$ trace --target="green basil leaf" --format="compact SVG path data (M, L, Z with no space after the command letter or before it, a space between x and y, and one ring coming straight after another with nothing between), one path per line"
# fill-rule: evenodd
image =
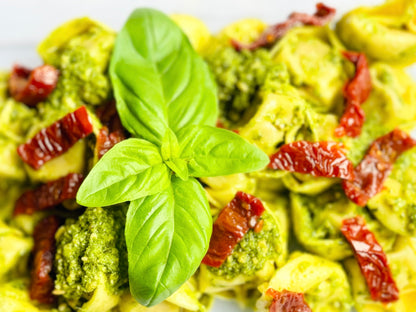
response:
M166 165L179 177L183 180L186 180L188 177L188 170L187 163L183 160L178 158L179 154L179 144L176 136L171 129L167 129L166 133L162 141L161 148L161 152L162 158Z
M140 139L133 138L125 140L117 144L106 153L92 169L82 184L77 194L77 202L81 205L91 207L97 207L106 206L133 200L160 192L170 185L170 171L163 162L158 147L151 143Z
M166 161L176 158L179 156L179 144L176 136L171 129L168 128L162 141L160 151L161 149L161 155L163 160Z
M182 159L178 158L164 162L179 178L183 180L187 180L189 176L188 166L186 161Z
M164 300L174 292L195 273L207 251L212 230L212 221L208 201L204 190L197 180L192 178L184 181L173 176L171 186L160 193L139 199L131 202L127 215L125 234L128 252L129 268L129 280L131 293L140 304L147 306L152 306Z
M217 117L217 101L215 84L207 66L203 60L193 49L186 36L181 30L171 19L161 12L151 9L137 9L131 15L118 35L115 46L110 66L110 74L117 103L117 108L123 124L127 130L136 136L144 138L160 146L162 139L169 126L175 133L184 126L194 124L214 125Z
M180 147L180 158L188 162L189 175L196 177L208 177L255 171L264 168L270 161L268 156L258 148L248 142L239 135L227 130L208 126L189 126L182 129L177 135Z

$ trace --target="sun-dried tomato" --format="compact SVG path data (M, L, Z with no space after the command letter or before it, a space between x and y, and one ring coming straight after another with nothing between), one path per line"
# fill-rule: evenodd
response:
M96 146L96 152L99 160L108 150L109 150L115 145L125 139L124 134L119 132L120 131L116 131L109 133L108 128L104 126L105 127L101 128L97 137Z
M76 194L83 180L83 175L74 173L71 173L64 177L44 184L33 190L29 190L23 193L18 199L15 204L14 215L25 214L32 214L38 211L54 208L56 206L67 200L76 198Z
M66 115L61 119L46 128L43 129L27 142L19 146L17 151L22 160L37 170L46 162L63 154L79 140L92 133L93 127L86 108L83 106L73 112Z
M347 82L344 88L344 96L346 104L346 108L342 117L341 117L339 126L335 130L335 136L340 137L346 135L350 137L356 137L361 134L361 130L365 120L365 114L361 107L362 104L366 101L370 94L372 89L371 78L366 57L365 55L366 54L348 51L343 52L343 54L346 58L354 64L356 68L355 74L353 78Z
M335 15L336 10L327 6L322 3L318 3L316 6L317 12L313 15L308 14L293 12L285 22L276 24L269 27L262 33L258 39L253 42L249 44L243 44L238 42L234 40L231 40L231 43L236 50L239 51L244 49L253 50L263 47L267 47L271 45L281 38L292 28L298 25L310 25L321 26L326 24L330 22Z
M354 174L355 178L349 181L343 181L343 188L345 193L350 200L361 206L365 206L370 198L374 196L382 190L384 181L390 173L393 165L397 158L403 153L416 145L416 140L411 137L405 132L399 129L396 129L391 132L375 140L371 145L363 159L360 163L354 170Z
M40 221L35 227L33 235L34 240L33 259L33 267L31 273L30 294L30 298L44 304L49 304L54 303L55 298L52 292L54 288L54 281L51 275L56 248L55 234L60 225L59 219L55 216L48 216Z
M287 290L284 290L280 292L270 288L266 292L267 295L273 298L272 302L269 309L269 312L311 312L310 308L304 299L304 295L301 293L292 292Z
M115 101L111 101L104 105L100 106L96 111L98 117L104 126L105 127L101 128L97 137L96 146L96 153L99 159L110 149L116 144L120 142L126 138L126 131L122 125L121 120L116 109Z
M45 100L55 88L58 81L59 71L54 67L50 65L43 65L31 70L15 64L9 80L9 90L10 94L15 100L23 103L29 106L33 106Z
M261 200L249 194L239 191L236 194L233 200L224 207L220 213L213 226L213 231L208 251L201 263L215 267L219 267L233 251L234 247L240 242L249 229L253 229L256 227L259 218L265 210Z
M116 103L113 99L105 104L98 107L95 112L102 124L108 128L110 132L117 131L121 131L121 132L125 131L123 126L122 125L118 112L116 108Z
M353 176L353 165L350 160L346 157L344 149L341 144L333 142L318 142L299 141L283 145L276 153L270 156L270 161L269 168L274 169L290 171L322 177L335 177L345 179L351 179Z
M366 226L365 221L362 217L355 217L343 220L341 231L351 246L360 267L362 273L366 280L367 285L373 300L386 303L395 301L399 299L399 291L393 278L389 267L387 258L382 248L371 231L370 232Z

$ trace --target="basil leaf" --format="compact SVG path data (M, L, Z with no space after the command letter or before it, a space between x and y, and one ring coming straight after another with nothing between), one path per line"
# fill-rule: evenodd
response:
M188 161L189 175L196 177L208 177L255 171L264 168L270 161L268 156L258 148L248 142L239 135L227 130L208 126L190 126L182 129L177 135L181 151L180 158Z
M111 205L127 201L131 201L145 196L157 193L165 189L170 183L170 171L163 162L158 148L151 143L140 139L133 138L125 140L117 144L106 153L92 169L82 184L77 194L77 202L81 205L91 207L98 207Z
M183 181L173 176L171 186L160 193L133 201L128 209L125 233L128 252L130 289L132 294L139 303L146 306L152 306L164 300L174 292L195 273L203 258L208 248L212 229L212 221L208 201L204 190L197 180L193 178Z
M179 144L176 136L171 129L167 129L166 133L163 139L161 146L161 152L162 158L166 165L179 177L183 180L186 180L188 177L188 170L187 163L183 160L178 158L179 154Z
M185 160L178 158L177 158L165 162L168 167L181 179L185 181L186 180L188 179L189 175L187 162Z
M215 84L204 61L193 49L187 38L180 29L171 19L161 12L151 9L137 9L131 15L118 35L115 46L110 66L110 74L117 103L117 108L123 124L127 130L136 136L144 138L160 146L163 136L169 126L175 133L181 128L190 124L214 125L217 117L217 101Z

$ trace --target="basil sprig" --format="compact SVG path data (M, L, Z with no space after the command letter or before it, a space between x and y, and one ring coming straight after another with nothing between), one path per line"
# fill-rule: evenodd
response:
M175 23L162 13L151 9L138 9L132 13L117 38L110 66L110 74L117 103L117 108L123 124L134 138L123 141L107 152L93 168L81 186L77 194L78 203L85 206L106 206L129 201L125 233L129 260L129 281L132 294L142 305L152 306L166 299L194 274L207 250L212 229L212 221L208 201L204 190L195 177L215 176L254 171L262 168L270 162L268 156L233 132L213 127L217 117L217 101L215 84L204 61L194 51L187 38Z

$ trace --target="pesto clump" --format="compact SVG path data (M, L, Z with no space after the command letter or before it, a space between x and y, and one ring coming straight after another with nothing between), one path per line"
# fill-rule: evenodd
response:
M109 79L101 70L99 66L90 54L88 50L82 47L67 48L62 54L59 66L60 72L60 78L58 81L57 87L49 99L52 105L56 107L60 101L68 102L69 101L73 103L65 103L70 105L74 104L78 105L82 103L94 105L102 104L109 96L111 91Z
M209 270L216 275L229 280L234 278L240 275L251 276L263 268L267 260L274 258L278 252L274 243L280 235L276 224L271 216L265 213L261 219L262 219L264 223L261 231L257 233L253 230L249 230L240 242L237 244L232 253L219 268L209 267Z
M65 39L54 37L54 33L40 46L46 63L50 63L59 69L59 79L56 87L45 103L37 105L43 120L49 121L58 119L64 115L82 105L99 105L105 103L111 96L111 85L107 70L115 39L115 34L111 31L99 25L95 25L90 21L83 21L90 27L84 26L86 30L76 36ZM48 51L55 51L52 55ZM64 44L60 43L63 39ZM77 23L81 23L80 19Z
M117 304L120 291L126 287L128 282L128 265L126 244L124 236L125 218L125 211L119 207L113 208L87 208L84 214L80 216L78 220L68 219L65 225L58 230L57 237L57 250L54 264L56 273L55 288L55 294L61 295L72 308L85 308L85 304L96 307L110 302ZM90 300L98 301L95 303L87 302ZM101 311L107 310L103 306Z
M216 81L218 88L218 94L221 116L225 122L232 124L237 124L256 99L258 90L263 85L269 70L273 68L273 64L270 54L267 50L261 49L253 51L244 50L238 53L233 47L225 47L218 50L207 57L206 60Z

